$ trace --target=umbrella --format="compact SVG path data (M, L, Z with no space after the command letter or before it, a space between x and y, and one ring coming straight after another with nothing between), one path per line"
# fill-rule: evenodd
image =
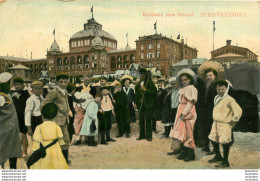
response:
M260 93L259 86L260 86L259 81L260 83L260 69L251 64L247 63L241 63L239 64L234 64L230 69L226 71L226 76L228 80L232 83L234 89L237 90L242 90L250 92L252 94L256 95Z

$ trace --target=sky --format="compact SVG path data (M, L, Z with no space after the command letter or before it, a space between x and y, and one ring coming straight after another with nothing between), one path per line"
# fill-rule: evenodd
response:
M0 0L0 55L4 56L8 55L18 57L30 58L31 51L33 59L46 58L46 52L53 42L53 30L56 29L56 40L60 47L65 52L69 52L69 40L71 36L77 32L83 30L83 26L91 16L90 9L93 5L94 11L94 17L97 22L103 25L103 30L113 35L118 40L118 49L126 47L126 33L128 33L129 43L130 47L135 48L135 42L139 36L155 34L154 23L157 22L157 32L177 40L177 35L180 34L188 45L198 50L198 57L201 57L210 59L210 53L213 48L213 21L215 21L214 45L215 49L219 48L225 45L227 39L232 40L232 45L236 45L248 48L255 53L260 55L260 2L225 2L221 1L215 2L192 2L188 1L184 2L156 1L105 1L77 0L66 2L59 0ZM242 13L242 16L228 17L208 17L214 13L233 13ZM164 16L143 16L150 13L162 14ZM194 14L190 17L178 16L178 13L185 14ZM165 14L176 14L170 17ZM207 16L202 17L202 13Z

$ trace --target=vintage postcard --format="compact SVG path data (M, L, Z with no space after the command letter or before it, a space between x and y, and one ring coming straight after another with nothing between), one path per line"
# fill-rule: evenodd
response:
M260 3L256 1L99 1L73 0L0 0L0 163L2 169L22 169L230 169L258 170L260 165L259 103L260 97L260 64L259 60L260 48Z

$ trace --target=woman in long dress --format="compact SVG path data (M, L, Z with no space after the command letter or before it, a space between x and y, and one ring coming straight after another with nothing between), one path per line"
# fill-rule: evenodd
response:
M69 168L65 159L62 152L60 145L64 145L65 143L63 139L63 135L60 127L55 122L51 121L56 117L58 109L57 105L53 103L50 103L45 105L42 109L42 116L44 117L44 121L41 125L37 126L33 136L33 141L32 150L35 151L40 148L41 143L43 147L51 143L55 140L58 139L58 140L55 144L50 147L46 149L46 157L42 158L35 163L29 168L34 169L67 169Z
M196 83L196 76L192 70L188 69L182 69L177 75L177 79L182 87L179 92L179 104L175 120L174 127L171 131L170 136L172 139L172 144L171 148L174 150L171 155L179 154L178 159L186 161L190 161L195 159L195 152L194 154L195 144L193 134L194 127L197 117L196 113L195 104L197 101L197 89L192 84Z

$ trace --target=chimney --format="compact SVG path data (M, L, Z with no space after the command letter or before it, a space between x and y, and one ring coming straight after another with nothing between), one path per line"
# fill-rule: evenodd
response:
M188 59L188 68L192 69L190 68L192 68L192 64L193 60L192 59Z
M226 42L228 47L229 46L231 45L231 41L233 40L227 40Z

